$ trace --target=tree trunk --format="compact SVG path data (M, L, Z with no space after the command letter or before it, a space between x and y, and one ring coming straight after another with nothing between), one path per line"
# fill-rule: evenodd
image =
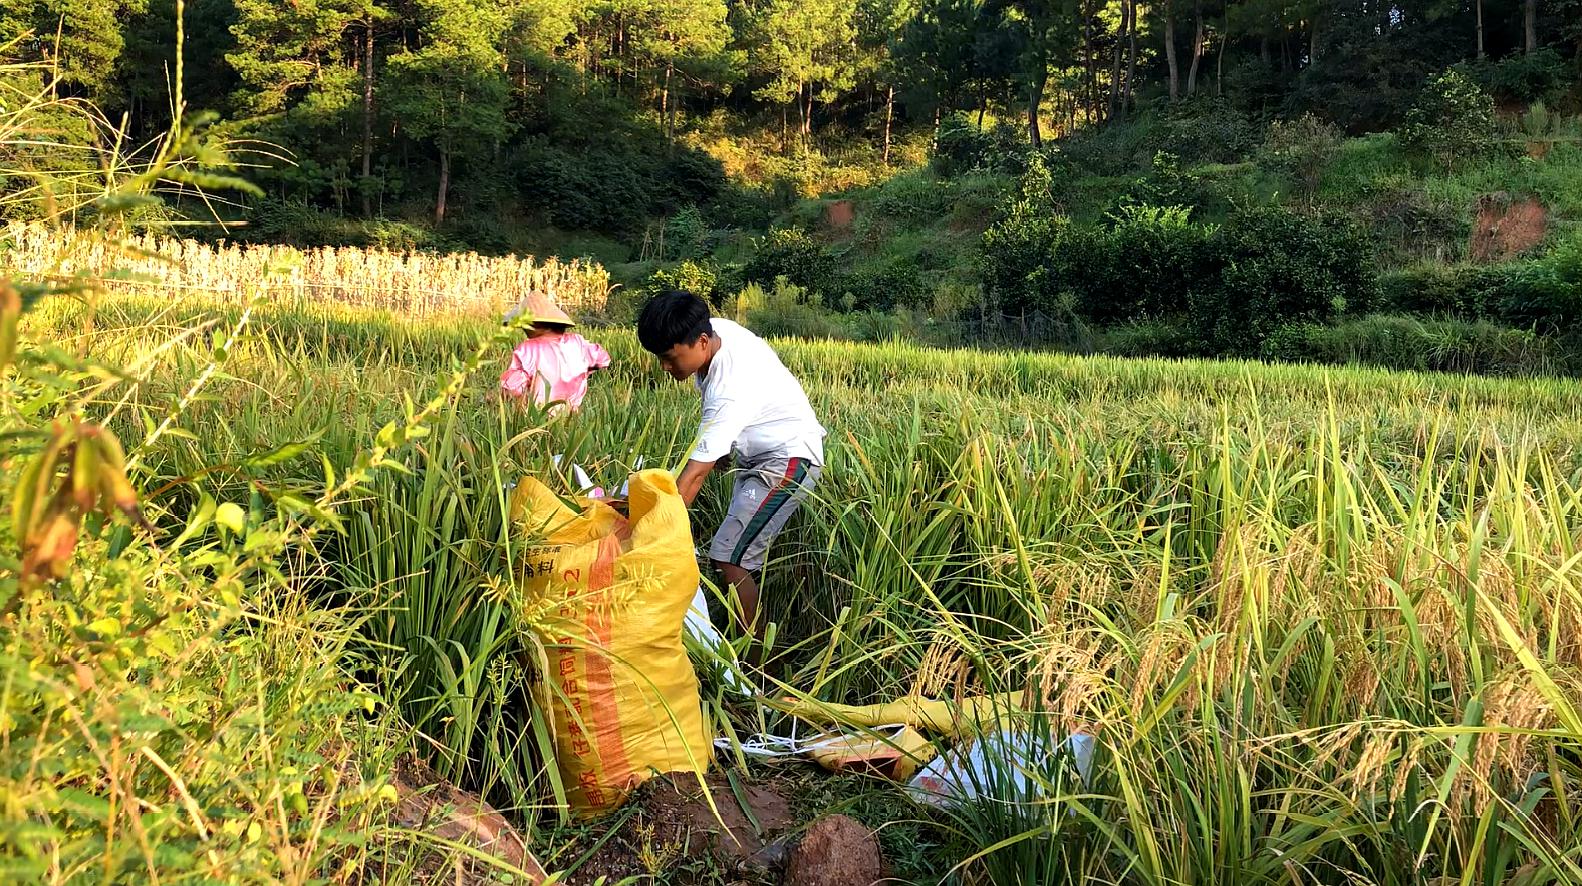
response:
M684 96L684 91L678 88L677 93L669 102L668 121L668 129L670 137L674 139L677 128L677 120Z
M1108 104L1108 119L1114 119L1117 115L1121 94L1121 65L1128 21L1127 16L1127 0L1122 0L1122 17L1120 22L1112 57L1111 80Z
M883 163L887 168L890 162L891 142L895 88L890 86L887 93L883 149Z
M1228 45L1228 20L1225 24L1225 29L1220 36L1220 50L1217 57L1215 94L1218 98L1223 96L1223 71L1226 52Z
M1174 102L1179 99L1180 87L1179 67L1176 53L1174 5L1173 0L1165 0L1164 42L1168 73L1168 85L1170 101Z
M1137 0L1128 0L1127 4L1129 11L1128 41L1129 41L1124 108L1128 113L1132 104L1134 92L1133 88L1137 53Z
M812 131L812 123L814 103L814 90L813 86L810 82L807 87L806 110L803 120L803 137L810 140Z
M1485 36L1483 20L1483 4L1482 0L1476 0L1475 4L1476 10L1476 51L1477 57L1480 61L1485 58Z
M1320 20L1316 12L1310 24L1310 44L1308 64L1311 65L1317 61L1320 55L1321 50L1320 45Z
M793 101L799 115L799 120L797 129L799 140L805 135L806 129L806 112L800 85L797 94Z
M361 161L362 188L361 201L362 215L367 218L372 216L372 179L371 170L373 139L374 79L374 27L371 13L364 21L363 94L363 121Z
M1537 33L1536 29L1538 0L1524 0L1524 22L1525 54L1533 54L1538 48Z
M1201 0L1195 0L1194 11L1196 21L1192 60L1189 69L1187 84L1187 95L1195 95L1196 91L1198 73L1205 46L1205 31L1202 10Z
M1083 17L1084 63L1086 72L1086 100L1088 115L1093 115L1096 111L1098 103L1097 66L1092 23L1093 17L1091 11L1084 2L1082 11Z
M1041 58L1038 63L1040 68L1035 72L1033 81L1030 85L1027 110L1030 141L1033 148L1038 149L1042 144L1042 138L1040 122L1040 116L1043 94L1047 83L1048 73L1047 63Z
M671 61L667 63L661 94L660 121L667 131L667 136L673 136L673 130L669 122L669 106L670 86L674 65Z
M440 173L435 214L436 226L443 224L445 219L448 190L450 175L450 155L448 149L441 149L440 154Z

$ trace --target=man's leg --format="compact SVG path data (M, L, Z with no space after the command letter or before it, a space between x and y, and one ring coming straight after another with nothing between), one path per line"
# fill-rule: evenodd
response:
M761 664L767 619L761 612L760 590L754 575L765 567L769 543L778 535L816 481L820 468L801 459L791 459L757 469L738 471L730 509L710 548L710 558L733 590L738 604L737 626L753 640L746 658L747 663L754 666Z
M727 562L715 561L714 565L724 578L739 606L734 615L738 622L737 626L743 635L750 635L753 639L745 658L747 664L755 668L761 665L763 646L767 622L758 618L759 588L752 574L742 566Z

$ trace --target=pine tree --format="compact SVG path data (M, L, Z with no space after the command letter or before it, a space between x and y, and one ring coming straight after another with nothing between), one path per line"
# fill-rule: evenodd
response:
M761 100L796 105L799 117L799 131L804 138L811 136L814 98L832 99L837 91L850 87L855 75L854 53L856 0L768 0L756 12L752 25L756 44L752 67L769 82L756 93Z
M417 0L420 46L389 57L384 105L408 137L431 144L438 157L439 171L434 214L436 223L444 223L454 160L471 160L494 148L508 136L510 127L507 117L510 95L502 48L507 41L513 9L488 0Z
M278 114L303 101L334 105L353 102L358 93L357 75L358 57L352 35L373 11L373 0L234 0L238 18L231 28L237 47L226 57L242 82L235 105L244 112L255 115Z
M103 106L116 108L122 104L122 96L115 78L118 62L125 44L121 26L122 20L145 11L147 0L0 0L0 44L31 31L43 54L57 63L62 83L87 95Z

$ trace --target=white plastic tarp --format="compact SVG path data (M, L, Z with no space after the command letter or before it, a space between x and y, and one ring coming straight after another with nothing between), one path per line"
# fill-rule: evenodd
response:
M1071 765L1084 783L1091 781L1095 740L1092 735L1075 733L1051 748L1052 738L1034 734L1027 729L1001 728L959 745L935 758L914 776L906 789L919 802L939 808L973 802L986 795L1000 802L1036 802L1062 766Z

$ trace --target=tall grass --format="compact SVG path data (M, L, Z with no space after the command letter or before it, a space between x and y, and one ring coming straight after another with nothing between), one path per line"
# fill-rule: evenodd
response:
M190 328L125 372L92 350L95 288L79 274L29 273L8 261L0 287L0 496L8 505L0 536L0 880L23 883L158 883L188 879L240 883L314 883L408 874L420 864L444 863L448 847L430 860L431 837L392 824L390 773L407 742L398 717L345 667L349 649L363 637L357 612L314 604L320 565L312 555L312 535L334 524L332 491L315 505L279 494L270 509L257 491L217 502L194 483L184 496L131 488L146 445L197 439L184 422L206 402L206 382L223 377L226 349L239 342L256 290L228 328L198 345ZM156 217L164 188L247 188L226 173L226 156L181 105L179 38L172 131L137 150L87 102L56 97L52 67L0 62L0 178L8 179L4 208L30 207L52 221L88 216L94 224L69 238L80 248L94 248L105 275L132 249L119 235ZM18 318L41 300L72 304L82 347L72 351L53 336L16 338ZM205 464L194 473L234 475L290 456L290 446L239 464ZM138 374L157 374L180 391L169 398L139 399ZM376 447L359 447L347 479L377 475ZM107 431L81 414L122 424L130 459ZM424 412L377 439L416 435ZM0 47L7 56L22 38Z
M103 288L135 294L174 293L237 305L262 290L273 304L337 303L393 311L403 315L470 314L497 316L529 290L549 291L568 309L601 309L611 288L607 273L600 266L575 260L485 257L471 254L431 254L333 247L302 250L287 246L216 244L156 235L133 236L123 244L108 244L100 238L40 226L12 223L0 235L13 273L71 278L85 275ZM100 279L111 266L115 275Z
M826 476L764 582L789 691L835 701L1031 687L1039 705L1020 727L1056 736L1081 726L1099 734L1099 775L1090 786L1049 771L1043 796L964 808L940 822L961 844L937 872L993 882L1063 882L1078 875L1108 882L1582 882L1582 574L1582 387L1571 381L1515 381L1235 363L1128 361L785 341L779 347L831 430ZM695 395L658 374L626 331L603 334L617 368L596 378L582 414L523 437L538 419L487 405L488 371L399 476L371 489L348 533L320 550L339 570L332 586L383 599L388 615L369 636L392 655L384 672L451 771L510 795L519 807L551 806L557 795L530 701L513 696L519 650L499 632L500 550L511 542L498 517L500 488L563 452L611 483L639 456L668 465L684 454L696 417ZM311 436L334 463L356 435L404 412L403 394L468 352L485 328L315 308L262 313L256 335L236 348L212 397L191 407L198 439L166 439L147 458L150 471L174 479ZM157 347L177 329L204 312L125 303L103 308L92 347L133 358ZM315 481L323 466L303 458L201 478L212 493ZM178 377L155 371L137 382L138 399L157 403L179 394ZM32 335L64 335L71 310L35 319ZM725 504L712 488L697 509L700 536Z

